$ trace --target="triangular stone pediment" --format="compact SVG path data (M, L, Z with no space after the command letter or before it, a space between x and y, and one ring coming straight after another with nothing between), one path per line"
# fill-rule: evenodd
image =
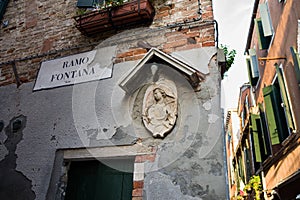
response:
M138 89L143 79L144 73L145 68L149 68L149 65L146 64L155 62L158 63L163 63L182 74L190 83L196 89L199 85L200 81L204 78L204 74L200 72L186 63L155 48L151 48L147 53L134 67L121 81L118 85L127 93L131 93Z

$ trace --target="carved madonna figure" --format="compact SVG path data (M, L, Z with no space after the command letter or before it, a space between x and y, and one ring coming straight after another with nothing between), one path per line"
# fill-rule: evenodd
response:
M145 95L143 101L143 122L146 128L152 133L154 137L163 137L172 130L175 124L177 117L177 92L176 87L174 83L170 81L160 81L149 86L146 90Z

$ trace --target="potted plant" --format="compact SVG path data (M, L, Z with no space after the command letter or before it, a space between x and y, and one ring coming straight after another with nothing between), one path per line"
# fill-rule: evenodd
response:
M256 200L260 200L260 194L262 190L261 179L260 181L260 176L256 175L255 175L251 177L248 183L245 187L244 190L248 193L252 193L253 191Z
M128 26L151 22L154 16L154 8L151 4L149 0L135 0L126 2L122 0L107 0L109 1L104 1L105 3L101 5L95 5L95 8L91 10L82 10L74 17L75 21L75 25L83 34L88 35L92 35L97 33L111 30L116 29L120 29L128 27Z

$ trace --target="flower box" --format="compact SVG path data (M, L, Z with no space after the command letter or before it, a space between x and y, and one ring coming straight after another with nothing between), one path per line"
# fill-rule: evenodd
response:
M123 29L132 26L140 24L145 24L151 22L154 16L154 12L155 12L154 8L148 0L135 0L123 4L118 6L106 8L101 10L97 10L93 11L80 15L74 17L76 23L76 27L84 34L90 36L105 31Z

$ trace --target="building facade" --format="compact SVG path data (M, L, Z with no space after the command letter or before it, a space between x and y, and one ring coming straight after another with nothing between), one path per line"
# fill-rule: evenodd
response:
M238 174L238 179L243 179L243 176L247 176L245 186L243 186L243 198L285 199L286 200L299 199L300 195L299 184L300 177L299 172L300 166L298 161L300 147L299 144L299 117L300 109L298 101L300 97L299 86L299 34L300 6L299 1L255 1L254 6L245 53L247 56L246 62L249 76L249 96L252 96L252 108L248 106L248 101L239 102L239 107L248 108L248 113L245 120L244 115L240 115L242 128L245 123L247 129L241 132L241 138L245 137L249 137L249 142L243 146L249 147L249 151L243 153L242 157L244 157L236 169L244 169L245 171ZM254 184L259 185L257 190L254 189ZM242 90L240 95L243 96Z
M238 190L237 186L238 186L236 177L234 169L236 168L234 167L235 161L235 153L237 149L240 135L239 124L239 120L236 109L232 109L227 112L225 131L225 137L226 153L227 161L226 159L227 164L228 184L228 193L230 198L238 195Z
M224 62L222 52L218 50L217 23L213 20L212 0L132 1L109 1L77 0L55 1L29 0L11 1L5 0L0 2L0 16L2 24L0 30L1 55L0 66L0 92L1 96L0 123L0 178L0 199L129 199L139 200L144 199L226 199L223 138L221 130L222 120L220 105L220 66Z

